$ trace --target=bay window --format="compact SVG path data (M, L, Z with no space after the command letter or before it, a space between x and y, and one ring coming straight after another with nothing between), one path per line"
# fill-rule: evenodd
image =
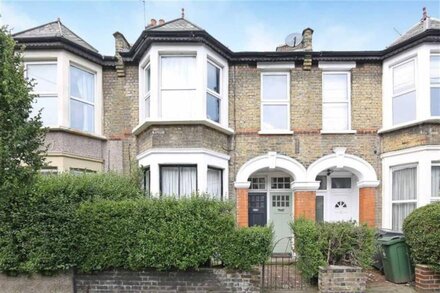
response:
M207 193L214 198L219 199L223 198L222 197L222 187L223 183L222 176L222 170L220 169L215 168L211 167L208 167L207 176Z
M430 56L430 93L431 115L434 116L440 116L440 54L435 54Z
M44 126L56 126L59 124L58 105L57 74L57 62L39 63L35 62L26 64L26 70L27 78L34 81L33 94L38 95L33 102L32 109L32 115L36 116L41 109L41 118Z
M324 72L322 76L322 95L323 99L322 110L322 129L325 131L343 131L350 130L351 126L350 115L350 104L351 100L350 93L350 72Z
M184 119L189 117L193 117L196 113L196 106L195 108L196 96L196 56L161 56L161 107L161 116L165 119Z
M145 118L149 118L150 117L151 99L151 69L150 64L147 64L147 65L144 70L145 79L144 84L144 93L143 95L145 108Z
M165 166L160 166L160 176L161 194L163 195L181 197L189 196L197 191L197 166L185 165L168 166L164 165Z
M207 106L206 110L207 114L207 118L211 120L216 122L220 122L221 91L220 85L221 77L221 69L216 65L209 61L208 60L207 67L207 94L206 98L207 100Z
M394 168L392 172L392 229L396 231L401 231L404 219L417 207L417 166L402 166L404 167Z
M289 107L290 103L289 90L289 73L262 73L261 78L261 130L271 132L285 132L290 130L290 111Z
M440 201L440 164L436 164L431 167L431 202L436 201Z
M392 67L392 103L393 125L411 121L416 119L416 98L415 75L415 60L413 59Z
M95 126L95 74L72 65L70 67L70 121L71 127L83 131L90 132L94 132Z

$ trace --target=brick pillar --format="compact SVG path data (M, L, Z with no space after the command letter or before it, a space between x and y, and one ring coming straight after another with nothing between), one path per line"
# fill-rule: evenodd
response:
M372 187L364 187L359 189L359 222L362 224L366 224L370 227L375 227L375 218L376 202L375 198L376 188Z
M247 227L249 226L248 213L248 189L246 188L237 188L236 191L236 208L237 218L236 216L237 223L239 227Z
M304 218L315 221L316 219L316 191L295 191L294 196L294 219Z

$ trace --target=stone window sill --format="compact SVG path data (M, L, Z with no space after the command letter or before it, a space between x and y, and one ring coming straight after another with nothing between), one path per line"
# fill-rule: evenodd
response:
M320 133L323 134L355 134L358 132L355 130L345 130L339 131L325 130L321 130Z
M235 133L233 129L222 125L213 121L207 119L195 120L175 120L147 119L142 122L132 130L133 135L137 135L149 127L153 125L203 125L217 130L228 135Z

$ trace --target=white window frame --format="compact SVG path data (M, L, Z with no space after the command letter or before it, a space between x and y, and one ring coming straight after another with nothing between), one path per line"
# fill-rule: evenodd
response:
M59 77L58 69L59 71L58 61L27 61L29 62L24 62L25 72L25 74L26 78L30 78L28 76L28 65L55 65L56 67L56 91L54 92L38 92L32 91L32 94L37 95L36 99L43 98L56 98L57 102L57 104L61 103L61 101L59 93L59 80L58 75ZM58 127L60 123L60 119L61 119L60 115L57 111L56 116L57 114L57 124L55 125L47 125L44 127Z
M432 115L431 106L431 88L440 88L440 83L436 84L431 83L431 76L429 73L429 112L431 117L434 118L440 118L440 115ZM429 58L429 66L431 66L431 57L434 56L439 56L440 58L440 53L438 52L431 52Z
M414 120L407 121L399 123L394 124L393 117L394 117L393 108L393 103L395 98L400 96L414 92L416 101L415 100L416 108L414 109L415 113L415 120L417 120L418 105L417 98L417 81L418 77L417 72L417 58L415 57L410 57L391 66L391 82L390 80L391 86L391 122L393 126L398 126L404 124L413 122ZM414 87L405 91L397 92L399 93L394 93L394 73L396 68L407 64L413 62L414 76Z
M149 60L148 62L143 69L144 75L143 91L144 111L144 118L150 118L151 114L151 85L152 87L151 78L151 66ZM146 87L147 89L147 85L145 82L146 77L146 73L149 68L150 72L149 77L150 83L150 87L147 92ZM147 113L145 105L146 105L148 98L149 100L149 112Z
M68 93L69 109L68 113L69 121L69 127L77 131L89 133L90 131L74 128L72 127L71 110L71 105L70 101L73 100L86 104L93 106L93 128L90 133L95 133L97 127L97 123L101 123L101 121L97 121L97 111L96 106L98 98L98 93L97 72L90 69L75 62L70 61L68 67L68 85L69 89ZM71 92L70 83L71 85L71 81L70 68L74 67L80 70L84 71L93 75L94 80L93 85L94 83L93 94L93 103L86 100L78 97L74 97Z
M321 133L356 133L352 129L352 114L351 105L352 101L351 94L351 71L338 71L334 70L332 71L324 71L322 74L322 128ZM347 76L347 102L339 101L333 101L329 102L324 100L324 75L339 75L343 74ZM348 128L344 130L330 130L325 128L324 123L324 104L348 104L347 110Z
M289 134L293 133L291 130L290 99L290 72L274 71L269 71L267 72L261 72L260 77L260 99L261 103L260 108L260 129L259 134ZM264 105L279 105L287 107L287 129L263 129ZM263 91L264 93L264 81L263 83L264 76L274 76L272 75L286 76L287 80L286 85L286 92L287 100L264 100Z
M211 121L215 123L222 123L222 107L223 99L222 101L223 91L223 67L219 65L214 61L210 58L208 56L206 66L206 80L207 78L206 87L206 118ZM215 121L208 118L207 108L208 102L207 98L207 94L209 94L215 97L219 100L219 114L218 112L219 118L219 122ZM219 93L216 92L212 90L208 87L208 68L209 64L219 69Z
M431 171L430 169L431 175L431 191L432 189L432 167L440 167L440 162L432 162L431 167ZM431 194L430 201L433 202L440 201L440 196L434 197L436 196L432 196L432 191Z

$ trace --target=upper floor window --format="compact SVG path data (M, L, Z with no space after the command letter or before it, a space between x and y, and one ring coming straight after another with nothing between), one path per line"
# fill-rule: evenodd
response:
M323 98L322 111L322 129L325 131L341 131L350 130L351 126L350 115L351 110L350 83L350 72L324 72L322 76L322 94Z
M144 70L145 78L144 87L144 91L143 95L145 106L145 118L149 118L150 116L151 98L151 69L150 64L147 64L147 65Z
M27 63L26 68L27 78L34 80L35 84L32 92L37 95L36 99L34 100L32 114L35 115L41 110L41 117L44 126L56 126L59 124L58 119L58 101L57 78L57 62L49 62L47 63Z
M208 60L207 67L207 95L206 99L207 106L206 110L207 114L207 118L216 122L220 122L220 116L221 94L220 89L221 75L221 68L209 61Z
M431 111L431 115L434 116L440 116L440 54L435 54L430 56L430 91Z
M77 129L89 132L94 132L95 126L95 74L72 65L70 67L70 121L71 127Z
M415 75L415 61L414 59L406 61L393 67L392 72L392 103L393 123L394 125L411 121L416 119L416 98Z
M162 118L180 119L194 116L196 107L194 106L196 91L196 56L161 56L161 110Z
M262 73L261 78L261 130L271 132L286 131L290 131L290 126L289 99L290 101L289 92L289 73Z

